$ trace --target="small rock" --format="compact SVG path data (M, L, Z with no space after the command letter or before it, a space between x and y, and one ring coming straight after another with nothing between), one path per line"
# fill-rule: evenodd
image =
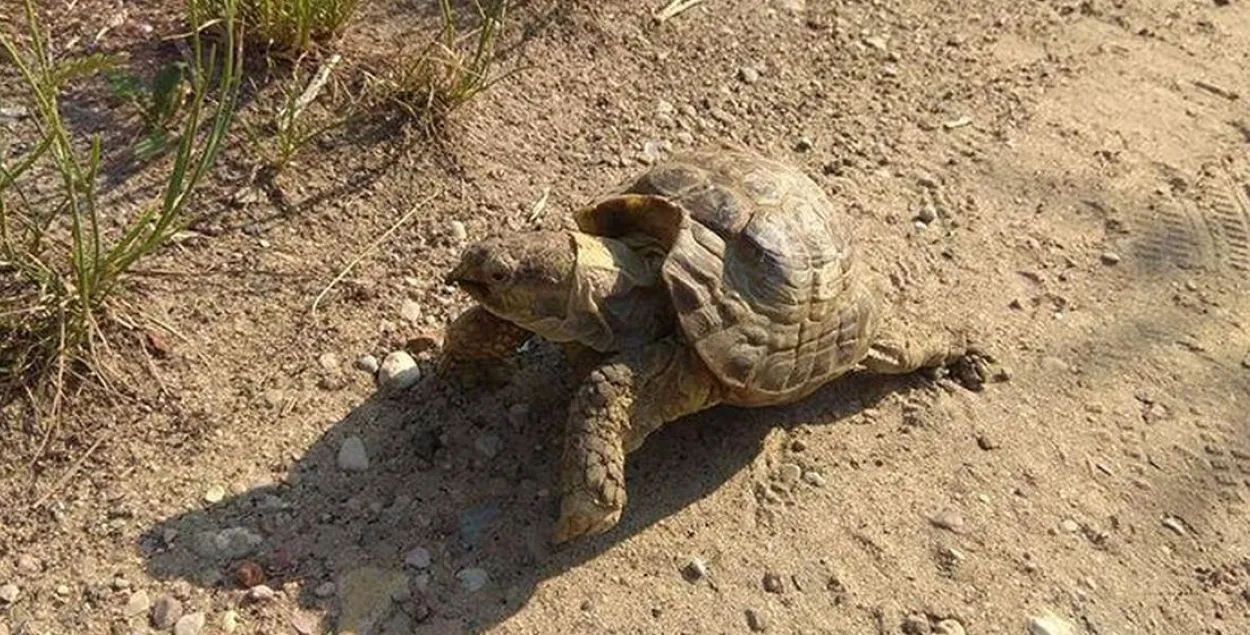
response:
M1029 635L1075 635L1075 627L1070 623L1063 619L1053 615L1030 617L1027 624Z
M147 613L151 608L151 601L148 594L145 590L139 590L131 594L123 610L123 615L127 618Z
M415 547L405 555L405 564L412 567L420 569L424 569L429 567L431 563L431 555L428 549L421 547Z
M1106 251L1100 254L1100 259L1103 264L1110 265L1114 265L1121 262L1121 257L1116 252Z
M921 208L917 214L916 219L921 222L927 224L931 223L937 219L937 211L935 206L930 202L926 202Z
M363 442L358 436L350 436L343 441L337 456L338 467L342 470L352 472L360 472L369 468L369 460Z
M448 225L448 232L453 241L457 243L461 243L468 239L468 235L467 230L464 224L460 221L456 220L451 220Z
M40 573L42 570L42 563L37 557L27 554L23 554L17 557L16 565L17 569L20 573L31 575Z
M864 38L864 43L875 50L882 51L886 51L888 43L885 37L878 36Z
M999 443L985 432L979 432L977 435L976 441L979 448L985 451L990 451L1000 447Z
M415 384L421 378L420 370L415 361L406 351L396 350L388 354L384 359L378 371L377 380L378 385L385 390L393 392L399 392L405 390Z
M412 593L408 584L403 584L392 589L391 598L396 603L403 603L412 599Z
M328 598L334 596L337 590L335 583L331 581L327 581L317 586L314 590L314 596L321 598Z
M903 619L900 628L905 635L928 635L932 632L927 617L917 614L910 614Z
M379 363L376 357L371 354L365 354L356 359L355 365L357 369L370 374L376 374L379 368Z
M779 594L784 593L784 583L782 577L773 572L769 572L764 575L762 582L764 590L770 593Z
M803 473L803 480L813 487L824 487L826 483L825 478L819 472L813 471L807 471Z
M1242 360L1241 364L1244 368L1249 369L1250 369L1250 355Z
M683 576L691 582L699 580L707 576L708 571L706 563L703 559L696 557L690 560L682 569Z
M247 594L247 598L254 602L266 602L272 600L276 597L276 593L274 589L264 584L259 584L248 589Z
M20 588L14 583L6 583L0 587L0 603L5 604L14 604L20 595Z
M966 631L963 626L959 621L952 619L947 619L938 622L934 627L932 631L932 635L966 635Z
M814 143L810 137L803 136L794 144L794 150L798 152L806 152L812 150Z
M1080 530L1080 525L1075 520L1068 518L1064 518L1059 525L1061 530L1066 533L1074 533Z
M792 463L784 463L779 466L778 471L778 478L784 483L792 484L797 482L802 477L802 469L799 465Z
M493 459L498 455L502 448L502 442L499 437L491 434L482 434L475 439L474 445L477 452L488 459Z
M299 635L314 635L319 632L316 618L308 613L300 611L294 614L291 619L292 626Z
M468 568L460 571L456 574L456 578L460 581L464 589L470 592L475 592L483 588L489 581L489 574L484 570L480 568Z
M754 609L747 609L745 612L746 620L749 627L753 632L764 632L768 630L769 624L766 615L761 612Z
M326 352L318 357L318 363L324 371L331 373L337 373L340 369L340 361L338 356L332 352Z
M223 631L228 634L234 633L238 627L238 613L233 610L228 610L222 615L221 624Z
M748 67L739 68L738 74L738 78L744 83L749 85L754 84L760 80L760 72L754 68Z
M401 318L410 323L416 324L420 322L422 315L422 310L420 304L411 299L406 299L401 303L400 310L400 314Z
M941 512L931 519L932 524L940 528L956 533L961 533L965 525L965 520L957 511L947 509Z
M792 440L790 446L791 451L798 453L806 450L808 446L806 442L802 439L797 438Z
M1179 536L1183 536L1187 533L1184 526L1177 518L1170 516L1165 516L1162 520L1163 526L1177 534Z
M181 602L168 593L158 598L152 607L150 618L153 626L159 630L166 630L172 627L182 617L183 609Z
M203 498L206 503L213 504L221 502L225 496L225 488L220 485L213 485L208 488Z
M174 635L197 635L204 627L206 616L204 612L196 612L182 616L174 625Z

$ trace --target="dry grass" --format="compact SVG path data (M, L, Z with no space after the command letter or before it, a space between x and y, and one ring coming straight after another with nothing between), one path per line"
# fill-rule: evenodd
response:
M309 50L318 43L337 37L355 15L361 4L361 0L188 0L188 11L192 19L204 23L221 19L228 6L237 4L238 25L242 27L246 42L281 52L303 53Z

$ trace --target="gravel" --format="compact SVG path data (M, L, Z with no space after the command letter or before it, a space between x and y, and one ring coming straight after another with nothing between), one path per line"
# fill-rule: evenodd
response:
M0 586L0 604L12 604L16 602L20 594L20 589L15 583L7 583Z
M206 617L204 612L196 612L182 616L174 625L174 635L198 635L205 625Z
M129 618L137 615L146 614L151 608L151 601L148 593L144 590L139 590L131 594L123 610L123 615Z
M1070 623L1063 619L1052 615L1030 617L1027 623L1027 627L1029 635L1075 635L1075 627Z
M377 382L380 388L387 391L396 392L404 390L415 384L420 378L420 371L414 359L405 351L397 350L391 352L384 358L378 371Z
M761 612L750 608L745 611L746 622L751 631L756 632L766 632L770 626L767 617Z
M424 569L429 567L431 563L431 555L428 549L421 547L415 547L408 552L405 556L405 564L412 567L420 569Z
M183 608L181 602L168 593L158 598L152 607L150 617L152 626L160 630L166 630L172 627L183 616Z
M460 581L463 588L469 592L475 592L483 588L489 581L489 575L484 569L478 568L468 568L460 571L456 574L456 578Z

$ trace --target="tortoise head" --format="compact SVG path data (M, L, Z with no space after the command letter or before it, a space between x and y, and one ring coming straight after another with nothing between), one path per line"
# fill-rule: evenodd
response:
M445 279L446 284L453 284L462 289L487 310L501 318L523 326L547 318L563 319L573 284L572 279L576 257L575 246L569 233L561 231L540 231L521 233L486 239L470 245L462 254L458 263Z

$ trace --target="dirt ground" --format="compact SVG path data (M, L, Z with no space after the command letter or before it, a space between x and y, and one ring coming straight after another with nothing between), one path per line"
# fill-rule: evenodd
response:
M502 69L522 68L456 114L443 143L325 145L278 177L292 204L283 210L262 196L241 201L231 188L249 168L246 146L232 147L201 203L198 235L147 263L131 297L167 329L167 356L134 355L136 385L125 398L85 400L74 411L78 425L32 467L32 441L6 432L0 577L1 634L148 633L178 625L179 633L666 633L1030 633L1042 633L1231 635L1250 632L1250 295L1250 5L1244 0L934 1L710 0L658 27L649 21L650 3L532 1L513 9ZM805 167L853 218L859 245L914 320L969 325L1010 371L1010 379L973 393L942 379L850 377L795 406L753 410L719 408L669 425L629 459L629 506L619 527L605 535L552 549L557 451L569 383L566 369L546 346L524 351L520 375L504 390L454 393L425 382L400 395L378 393L356 359L383 356L423 330L441 328L468 300L439 282L466 242L497 232L559 226L569 210L670 152L730 138ZM430 29L430 7L409 2L370 6L343 45L375 51ZM143 46L146 8L134 4L109 37L116 46ZM58 37L96 33L112 16L100 10L58 24ZM369 464L361 471L340 470L340 448L350 436L361 439ZM273 594L241 588L236 571L250 561ZM368 246L415 204L421 212L373 253ZM364 259L308 314L314 298L359 254Z

